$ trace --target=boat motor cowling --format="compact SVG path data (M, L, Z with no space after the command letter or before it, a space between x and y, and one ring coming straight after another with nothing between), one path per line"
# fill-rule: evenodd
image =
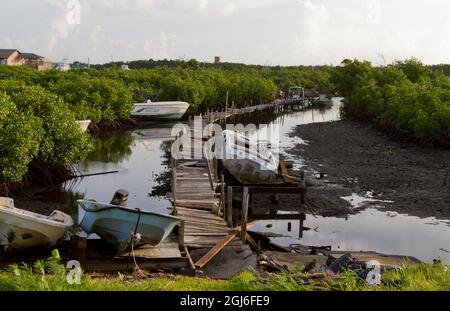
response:
M116 191L110 203L112 205L120 206L124 207L127 206L128 201L129 191L124 189L120 189Z

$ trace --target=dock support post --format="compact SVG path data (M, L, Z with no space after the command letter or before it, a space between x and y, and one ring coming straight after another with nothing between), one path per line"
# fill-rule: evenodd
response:
M213 160L214 175L214 179L217 179L219 177L218 174L218 161L216 157L214 157Z
M232 228L233 226L233 187L229 186L227 188L227 204L226 215L227 225Z
M184 237L185 229L185 221L181 219L180 224L178 227L178 245L180 250L183 250L185 247Z
M300 213L299 218L299 238L303 238L304 224L305 219L306 221L306 215L304 213Z
M177 190L176 188L177 182L176 161L173 157L172 162L172 188L173 206L173 213L176 217L177 214L176 203L176 194Z
M247 228L249 201L249 191L248 187L244 187L243 191L242 204L242 214L241 231L240 235L241 239L244 243L246 242Z
M221 208L220 215L225 215L226 202L225 201L225 186L224 175L221 175L221 199L220 197L221 204Z

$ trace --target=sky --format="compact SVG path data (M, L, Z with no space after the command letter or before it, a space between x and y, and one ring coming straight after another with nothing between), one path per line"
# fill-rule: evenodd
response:
M0 11L0 48L16 48L24 52L32 52L59 62L63 60L97 63L143 59L195 59L212 63L214 56L221 56L222 61L267 65L305 65L338 64L345 58L365 59L381 65L395 60L415 57L427 64L450 63L450 1L445 0L214 0L6 0L1 0Z

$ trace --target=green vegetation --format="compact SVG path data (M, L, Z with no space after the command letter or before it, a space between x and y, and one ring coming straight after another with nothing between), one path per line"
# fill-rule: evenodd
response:
M132 102L142 102L150 99L154 101L161 100L181 100L191 103L193 111L210 109L223 108L225 104L226 92L229 92L229 103L234 102L236 106L272 100L276 95L278 90L287 91L291 85L301 85L307 88L317 88L326 92L335 90L330 80L333 68L329 66L311 67L279 67L251 66L239 64L222 64L218 66L198 62L194 60L189 61L142 61L130 62L130 67L139 70L119 70L119 63L97 66L92 69L81 69L68 72L58 72L54 71L40 72L25 68L0 67L0 80L8 80L19 81L29 86L38 85L59 96L69 105L78 119L90 119L98 123L104 122L108 123L128 118L132 107Z
M290 273L286 271L276 274L269 274L265 277L259 276L256 272L249 270L228 281L181 276L165 275L154 278L149 278L120 274L113 276L93 277L83 273L79 284L70 285L67 281L67 271L60 261L58 251L53 251L52 257L37 262L31 266L15 264L0 272L0 290L43 290L60 291L83 290L93 291L98 290L147 291L167 290L172 291L198 291L215 290L228 291L232 290L239 291L254 291L258 290L273 291L295 291L328 290L347 291L388 290L427 290L431 291L440 290L450 290L450 273L447 267L441 264L426 264L411 266L404 266L402 270L386 272L382 277L382 284L371 288L353 272L344 272L342 280L322 282L316 281L305 281L307 275L300 273Z
M178 100L190 102L192 112L224 108L227 90L229 95L229 102L239 106L273 100L279 88L287 88L293 84L330 87L330 68L317 69L306 67L283 68L279 67L268 68L260 66L227 65L222 67L204 66L192 60L187 62L175 61L168 61L154 65L141 64L144 69L127 71L116 68L100 69L82 69L65 72L50 71L40 72L30 68L0 66L0 141L3 147L0 153L0 192L6 194L13 183L20 183L24 180L56 181L70 173L70 164L84 160L92 146L89 137L80 131L75 120L91 119L98 127L116 127L129 118L133 102L143 102L147 100Z
M450 79L441 70L433 71L415 59L399 62L384 67L374 67L368 62L345 60L342 67L338 67L334 73L333 79L339 92L346 98L345 113L352 117L372 120L389 132L404 138L412 138L421 142L431 142L450 143Z
M2 80L0 84L0 143L2 147L0 151L0 182L2 187L1 191L7 193L10 184L21 182L26 174L31 173L28 179L45 180L51 180L67 174L67 166L84 158L89 151L91 146L89 136L81 131L79 126L75 121L75 116L66 104L58 97L39 86L27 86L18 81Z
M62 176L68 165L84 159L91 147L88 136L80 132L74 120L81 119L91 119L101 127L116 127L129 118L133 102L143 102L147 100L180 100L192 103L191 112L204 111L208 109L223 109L227 91L230 101L238 107L272 100L280 89L285 91L293 85L315 88L322 92L340 92L346 99L345 111L349 116L373 120L387 131L406 138L412 138L424 142L450 142L450 81L443 71L449 68L445 65L427 67L414 59L376 68L367 62L345 60L342 67L320 66L274 67L226 63L217 65L188 61L132 61L128 65L136 70L119 70L119 63L96 66L97 69L81 69L64 72L51 71L39 72L30 68L0 66L0 141L2 146L8 146L0 151L0 192L7 192L8 184L41 178L52 180L51 171L60 171Z

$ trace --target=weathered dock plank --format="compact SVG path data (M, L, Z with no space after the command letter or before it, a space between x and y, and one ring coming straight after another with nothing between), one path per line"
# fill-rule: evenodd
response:
M211 190L220 185L219 181L214 178L211 173L211 169L206 160L196 161L190 161L182 160L173 163L176 179L172 191L175 193L168 193L166 196L171 200L174 205L175 214L184 221L185 225L184 230L184 245L189 248L194 249L204 248L209 249L196 263L197 268L202 268L208 264L212 259L226 247L243 246L243 242L236 236L239 233L234 228L230 228L222 216L218 214L221 203L220 198L224 196Z

